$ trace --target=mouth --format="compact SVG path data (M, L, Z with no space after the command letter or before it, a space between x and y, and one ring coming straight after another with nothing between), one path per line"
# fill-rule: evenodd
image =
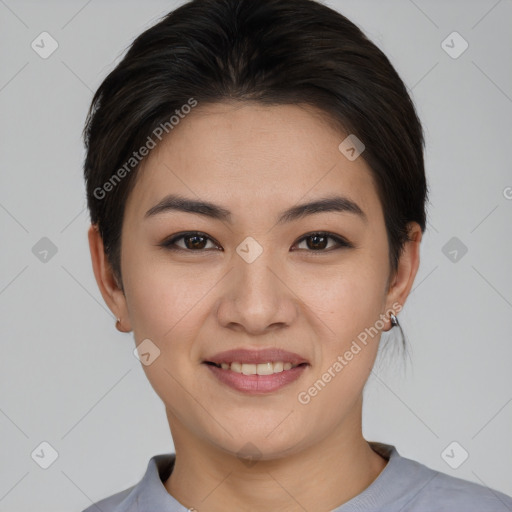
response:
M280 391L281 389L290 385L302 376L310 364L308 360L296 353L275 347L270 347L257 349L240 347L208 356L202 362L217 381L239 392L251 394L262 394Z
M278 373L285 372L297 367L307 366L310 364L306 362L295 364L282 361L270 361L263 363L241 363L236 361L229 363L225 362L221 363L216 363L212 361L204 361L204 364L210 365L226 371L229 370L236 373L247 375L270 375Z

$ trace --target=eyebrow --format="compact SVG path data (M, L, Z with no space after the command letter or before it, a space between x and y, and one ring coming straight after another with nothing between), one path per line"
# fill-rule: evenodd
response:
M317 199L311 202L300 204L292 207L282 212L277 219L277 224L281 224L297 220L309 215L326 212L346 212L354 214L361 218L364 222L368 221L367 216L357 203L346 197L342 196L330 196ZM196 214L218 220L232 222L232 216L230 211L220 206L210 202L190 199L179 195L170 194L166 196L154 206L149 209L144 216L146 219L170 211L178 211Z

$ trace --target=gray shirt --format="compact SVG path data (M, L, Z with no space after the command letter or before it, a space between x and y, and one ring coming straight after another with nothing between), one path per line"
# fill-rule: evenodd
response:
M394 446L381 443L369 442L373 450L384 456L389 462L375 480L361 493L330 512L512 512L512 498L496 490L433 470L413 460L400 456ZM92 505L82 512L185 512L192 510L184 506L168 493L163 484L172 472L176 454L160 454L152 457L149 461L145 475L139 483ZM201 507L197 512L204 512Z

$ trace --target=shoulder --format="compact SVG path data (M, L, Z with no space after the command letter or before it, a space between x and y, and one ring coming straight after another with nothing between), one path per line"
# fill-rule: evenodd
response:
M102 499L96 502L81 512L98 512L99 509L102 512L128 512L135 509L133 499L132 501L133 492L136 486L133 486L124 490Z
M149 460L145 474L138 483L117 493L102 499L94 503L81 512L138 512L141 510L180 510L179 503L172 498L166 490L162 482L166 480L172 470L175 458L175 454L159 454L154 456Z
M465 512L480 512L486 510L496 512L512 512L512 498L498 491L480 484L455 477L436 471L431 483L430 499L434 495L438 495L440 504L443 508L438 510L452 511L457 504L458 507L463 506Z
M407 510L425 512L434 510L438 512L452 512L462 510L466 512L512 512L512 497L484 485L459 478L432 469L418 462L402 457L403 470L409 470L418 477L414 486L414 493L408 493L409 500Z
M481 484L455 477L433 469L415 460L400 455L394 446L382 443L370 442L373 449L388 460L388 464L374 482L360 495L339 510L339 512L357 512L364 510L375 512L495 512L512 512L512 498L503 493Z

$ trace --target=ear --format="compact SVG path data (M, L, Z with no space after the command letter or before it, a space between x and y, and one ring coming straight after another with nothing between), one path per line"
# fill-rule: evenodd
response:
M110 264L104 250L103 242L97 224L92 224L88 231L88 237L93 269L96 281L105 302L116 318L121 319L124 328L123 332L129 332L131 328L126 300L124 293L117 282Z
M399 260L398 267L389 287L386 302L386 310L392 309L399 311L403 307L412 287L419 267L420 259L420 244L422 237L421 227L415 222L408 223L409 237L409 241L405 242L402 253ZM392 307L398 303L400 308Z

